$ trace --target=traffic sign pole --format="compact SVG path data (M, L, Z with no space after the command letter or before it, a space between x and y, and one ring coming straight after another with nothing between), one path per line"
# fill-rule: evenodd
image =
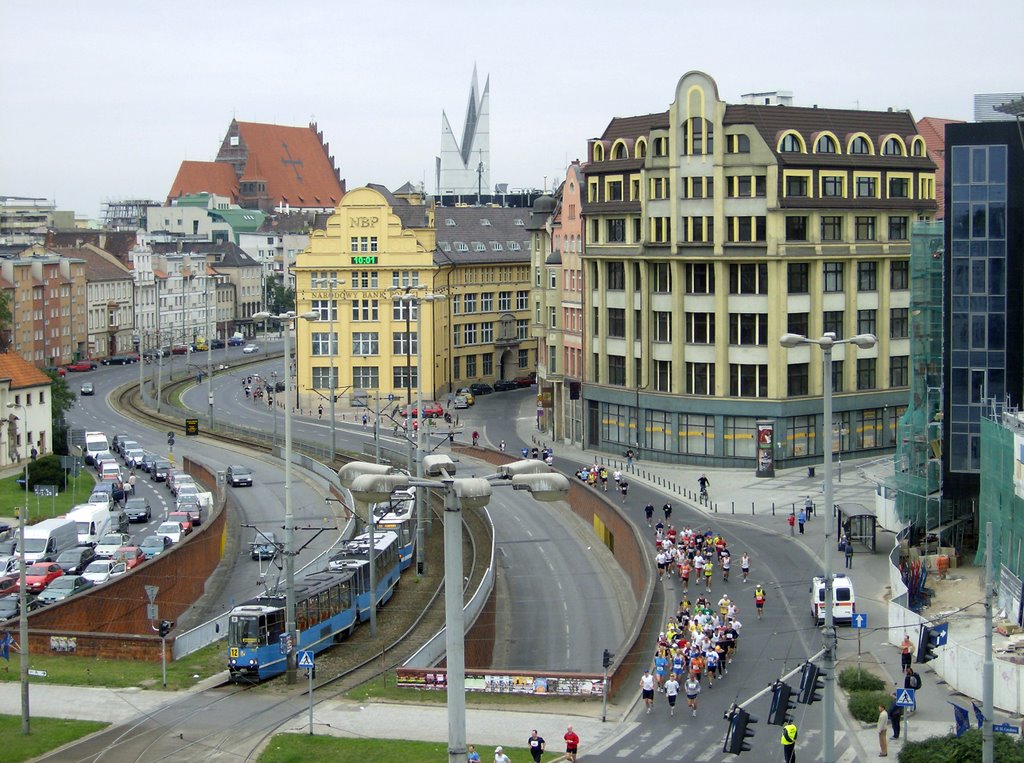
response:
M851 623L852 627L857 630L858 648L858 657L861 657L861 634L863 629L867 628L868 624L868 618L867 614L861 613L857 613L852 616Z
M313 680L315 662L312 651L302 651L299 656L298 666L307 670L308 682L309 714L309 735L313 736Z

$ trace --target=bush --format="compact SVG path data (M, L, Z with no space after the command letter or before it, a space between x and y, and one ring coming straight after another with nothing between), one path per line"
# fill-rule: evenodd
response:
M892 698L890 694L884 691L856 691L851 694L848 705L849 712L857 719L866 723L875 723L879 715L878 705L888 708Z
M33 489L37 485L56 485L58 490L63 490L65 483L64 471L61 465L59 456L50 454L30 462L28 466L29 484L29 489Z
M852 667L842 670L839 675L838 682L840 687L849 692L864 691L883 691L886 687L885 683L882 679L867 671L858 667Z
M920 742L905 742L899 754L899 763L935 763L935 761L957 761L970 762L982 760L982 731L973 729L958 738L951 735L944 737L933 737ZM994 759L1002 763L1024 763L1024 742L1011 735L996 733L994 737Z

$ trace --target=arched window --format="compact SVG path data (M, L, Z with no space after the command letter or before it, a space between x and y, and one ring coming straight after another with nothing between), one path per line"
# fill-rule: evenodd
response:
M779 147L779 152L784 153L798 153L802 151L800 140L795 134L789 133L782 138Z
M849 152L851 154L870 154L871 152L870 145L866 139L862 136L858 136L850 143Z
M750 153L750 141L747 135L740 134L736 136L736 153Z
M625 145L621 141L616 143L613 147L612 152L612 159L617 160L626 159L627 155Z
M830 135L821 135L816 142L815 151L818 153L828 153L833 154L838 152L836 141Z
M595 143L593 149L593 160L596 162L600 162L604 160L604 148L603 144L599 143Z
M639 139L635 145L634 153L636 158L641 159L646 157L647 149L647 143L644 139Z
M898 139L894 137L890 137L885 143L883 147L883 155L890 156L903 156L903 149L902 145Z
M923 157L925 154L925 144L923 139L919 137L914 137L912 144L912 153L914 157Z

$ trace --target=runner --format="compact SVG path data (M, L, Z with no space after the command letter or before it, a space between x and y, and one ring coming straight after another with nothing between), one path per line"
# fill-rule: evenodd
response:
M706 662L706 672L708 679L708 689L712 688L715 675L719 667L719 655L713 646L709 644L708 648L705 652L704 658Z
M644 673L640 680L640 685L642 692L642 697L645 703L647 715L651 713L653 702L655 682L649 669L644 671Z
M692 716L697 717L697 697L701 690L700 683L692 674L685 683L684 688L687 698L688 707L692 710Z
M691 568L689 558L684 554L681 555L679 565L679 573L682 583L683 593L688 594L688 588L691 572Z
M743 582L746 583L749 575L750 567L750 559L748 554L744 552L741 558L741 570L742 574Z
M675 705L679 689L679 684L675 673L672 672L665 684L665 690L666 696L670 710L670 716L674 716Z
M654 508L652 504L648 503L644 508L645 515L648 526L651 527Z
M663 684L668 673L669 660L666 648L660 648L654 659L654 677L659 691L663 691Z
M672 513L672 506L670 502L667 502L663 507L663 511L666 523L667 523Z
M704 570L705 582L706 590L709 594L712 590L712 583L714 568L712 564L706 562Z
M754 596L758 619L762 619L764 605L766 598L765 591L762 584L758 584L755 589Z
M720 557L720 563L722 570L724 582L729 583L729 578L731 563L731 556L726 547Z
M564 760L574 763L577 759L579 740L579 736L573 730L571 725L567 727L567 731L563 738L566 743L566 752Z

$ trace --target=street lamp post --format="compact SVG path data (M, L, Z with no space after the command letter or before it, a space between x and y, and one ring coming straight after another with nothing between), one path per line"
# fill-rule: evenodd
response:
M287 664L286 679L287 684L295 684L297 679L296 652L298 644L296 626L294 515L292 501L292 421L291 410L288 404L290 378L287 367L289 360L291 327L297 319L314 320L319 316L316 312L310 312L297 315L292 311L271 317L269 313L258 313L252 317L257 320L265 320L272 317L285 323L284 338L285 386L284 393L286 402L285 409L285 515L284 519L285 541L286 615L286 630L291 639L291 648L287 655Z
M826 333L818 339L810 339L801 335L787 333L780 337L780 344L786 348L812 344L821 347L823 355L823 431L828 432L823 454L824 499L826 510L824 529L824 625L822 631L824 674L823 713L823 759L825 763L835 763L835 687L836 635L834 625L833 579L832 567L833 559L832 524L834 520L832 431L833 404L832 372L832 348L839 344L852 344L863 349L869 349L876 344L876 336L869 334L859 334L844 340L837 340L835 333Z
M23 405L8 402L7 407L11 409L20 409L22 414L22 430L26 439L24 476L25 488L25 505L19 513L19 535L18 544L19 566L19 638L21 705L21 730L24 735L29 735L30 729L29 679L28 673L29 667L28 653L29 647L28 635L26 566L25 551L25 530L29 505L28 443L27 410Z
M276 410L277 406L276 402L277 388L276 380L278 375L275 369L271 372L272 386L271 399L273 402L271 406L272 408L273 424L274 428L273 437L273 442L275 449L278 437L278 432Z
M541 461L528 459L499 467L499 473L487 477L455 478L456 465L447 454L425 456L423 462L424 478L393 472L388 466L353 461L339 471L340 480L357 502L372 504L387 501L395 490L411 487L440 490L443 494L445 517L444 537L448 731L448 763L466 763L465 659L464 652L465 620L463 605L462 509L484 508L489 502L493 487L502 485L529 491L537 501L563 501L568 495L568 481L563 475L552 472Z

